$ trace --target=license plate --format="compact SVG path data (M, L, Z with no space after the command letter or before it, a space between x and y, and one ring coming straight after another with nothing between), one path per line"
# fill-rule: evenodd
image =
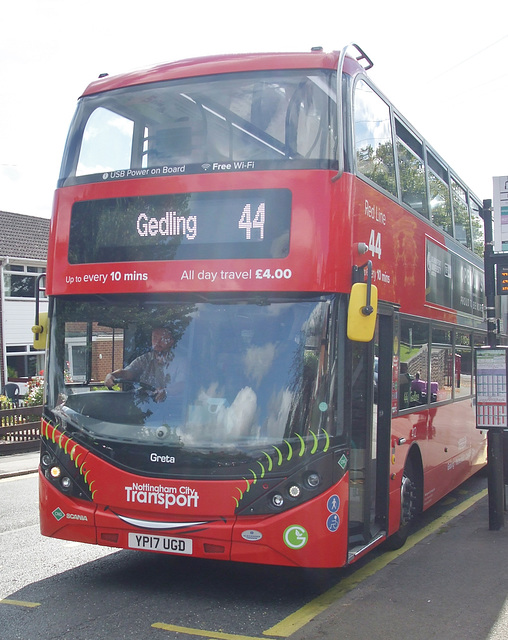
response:
M192 540L181 538L133 533L129 533L128 538L128 544L129 548L180 554L192 555Z

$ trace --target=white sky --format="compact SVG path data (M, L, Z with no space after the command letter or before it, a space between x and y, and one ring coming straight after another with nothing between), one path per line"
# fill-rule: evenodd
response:
M358 42L376 64L369 73L374 82L480 198L492 198L492 176L508 175L508 12L500 0L484 0L476 4L453 0L428 0L416 4L401 0L359 0L323 0L307 4L289 0L149 0L145 2L129 0L26 0L11 3L1 11L2 33L0 40L0 210L49 217L65 138L80 92L102 72L114 74L167 61L209 54L266 51L307 51L313 46L323 46L325 50L338 49L350 42Z

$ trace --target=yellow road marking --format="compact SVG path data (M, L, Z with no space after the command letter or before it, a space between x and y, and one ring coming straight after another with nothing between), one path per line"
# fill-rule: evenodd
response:
M215 632L172 625L163 623L155 623L150 626L169 631L173 631L215 640L267 640L264 638L225 633L221 632Z
M263 638L203 630L162 623L155 623L150 626L154 628L183 633L213 640L266 640L266 636L287 638L300 629L367 578L373 575L420 542L472 506L487 494L489 490L485 489L452 508L445 514L409 537L404 547L398 550L384 553L371 561L348 578L343 579L336 585L269 629L262 632L265 637Z
M384 553L370 562L359 570L307 604L271 628L262 633L267 635L286 638L307 624L320 613L324 611L332 604L353 589L364 580L377 572L453 519L472 506L487 494L489 490L485 489L464 501L439 518L409 537L404 547L396 551Z
M0 604L4 604L16 606L26 607L30 607L32 608L40 606L40 603L29 602L9 599L2 599L1 601L0 599Z

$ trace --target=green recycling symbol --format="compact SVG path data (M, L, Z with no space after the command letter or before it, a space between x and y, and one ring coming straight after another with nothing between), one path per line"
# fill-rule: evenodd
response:
M308 534L305 528L299 525L291 525L284 530L283 538L285 545L291 549L301 549L307 544L308 540Z

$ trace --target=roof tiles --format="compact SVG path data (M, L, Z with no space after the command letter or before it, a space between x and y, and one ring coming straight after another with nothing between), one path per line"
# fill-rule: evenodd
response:
M47 256L50 223L49 219L14 213L0 211L0 257L19 258L28 258L46 260Z

